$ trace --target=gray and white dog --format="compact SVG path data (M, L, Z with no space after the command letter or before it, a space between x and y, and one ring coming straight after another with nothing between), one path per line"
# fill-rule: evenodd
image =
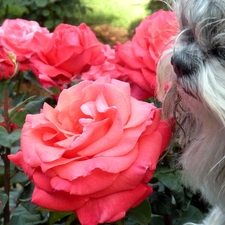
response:
M173 48L162 56L158 68L158 81L159 85L158 96L163 102L163 115L167 118L174 117L178 125L178 137L184 150L180 160L183 168L183 177L186 184L194 190L200 190L203 196L214 207L209 216L201 223L205 225L225 225L225 0L174 0L173 7L178 19L180 27L180 33L176 36Z

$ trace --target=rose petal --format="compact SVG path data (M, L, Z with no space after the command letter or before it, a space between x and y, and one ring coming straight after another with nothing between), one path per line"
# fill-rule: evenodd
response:
M98 154L101 152L105 151L105 149L108 149L116 145L120 141L121 137L123 134L122 124L120 115L116 114L116 116L112 124L106 133L100 137L94 142L90 141L90 144L81 151L79 151L78 155L85 156L83 155L89 156ZM90 124L86 126L84 130L84 136L91 138L98 130L105 129L104 126L100 126L102 127L99 129L92 128L91 124ZM93 135L87 135L88 130L92 130L93 134Z
M63 167L59 166L55 167L54 170L59 177L66 179L71 181L77 178L77 177L86 176L92 171L95 169L100 169L107 172L112 173L117 173L129 167L135 160L137 156L138 152L138 148L137 146L128 153L122 156L114 157L97 157L89 159L87 159L84 161L75 161L65 164ZM114 166L117 165L116 167Z
M73 195L89 195L99 191L101 191L108 187L112 185L112 184L116 179L118 175L119 174L114 174L102 171L98 169L92 171L89 175L82 177L80 177L72 181L69 181L56 176L51 179L51 185L55 190L59 191L61 190L69 193Z
M131 111L130 115L131 115L128 122L124 127L124 129L129 128L135 127L138 126L143 123L143 124L147 124L144 122L148 121L149 123L148 119L152 114L153 116L153 111L151 110L155 109L155 106L152 104L144 102L139 101L133 98L131 98ZM143 116L138 116L141 115Z
M38 188L39 187L35 186L32 197L32 203L36 204L44 208L60 211L71 211L81 207L83 204L89 200L89 198L85 196L79 196L71 195L67 193L60 191L50 192L50 193Z
M85 204L80 208L76 210L76 212L80 221L82 225L95 225L99 223L110 222L112 222L120 219L124 217L128 209L134 206L137 202L141 202L142 201L151 193L152 189L146 185L141 184L132 190L121 192L115 194L109 195L99 199L91 199Z
M32 178L36 186L46 192L52 192L55 190L52 187L50 181L51 183L51 178L46 175L47 174L42 173L40 169L35 169L33 175L33 177Z
M22 168L25 174L26 173L29 177L30 178L31 178L33 174L34 170L33 168L32 168L24 161L23 154L21 151L17 152L16 154L12 154L8 155L8 157L10 160L11 161L16 165L20 167L22 167Z

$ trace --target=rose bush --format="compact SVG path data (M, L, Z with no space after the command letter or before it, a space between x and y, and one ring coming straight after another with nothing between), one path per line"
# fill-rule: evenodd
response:
M39 39L39 35L37 34L41 34L49 36L50 35L48 30L49 29L40 27L38 23L35 21L29 21L22 19L6 19L0 27L0 45L2 45L6 50L11 51L17 56L17 59L20 64L20 68L23 70L27 70L29 65L28 61L33 53L35 52L35 50L39 49L41 44Z
M78 75L83 72L87 71L91 65L96 65L101 64L105 61L104 49L104 45L98 41L95 35L87 25L83 24L79 25L78 27L67 24L61 24L57 26L52 35L47 41L43 35L42 45L40 49L30 58L31 64L31 68L37 77L40 82L44 87L55 86L62 86L71 82Z
M153 174L160 155L170 140L171 130L167 123L160 120L160 110L152 104L139 101L130 96L130 88L128 83L104 77L94 82L84 81L80 83L62 91L55 108L45 104L40 114L28 115L22 130L21 141L21 151L8 157L17 165L21 166L24 171L34 183L35 187L32 198L32 202L45 208L62 211L75 211L82 225L96 225L100 223L115 221L124 217L128 209L136 206L144 200L153 190L148 183Z

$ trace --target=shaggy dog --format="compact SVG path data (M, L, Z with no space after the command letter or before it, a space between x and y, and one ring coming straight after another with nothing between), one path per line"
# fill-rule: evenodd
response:
M158 96L163 103L163 115L167 118L173 117L177 123L179 139L184 149L184 152L180 160L183 168L183 177L186 184L194 190L200 190L204 198L214 207L210 214L202 223L205 225L225 225L225 118L225 0L175 0L173 7L178 19L180 27L180 32L176 38L172 49L163 55L158 67L158 81L159 85Z

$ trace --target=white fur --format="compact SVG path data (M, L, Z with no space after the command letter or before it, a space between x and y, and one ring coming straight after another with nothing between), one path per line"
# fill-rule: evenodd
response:
M176 0L174 3L174 9L180 24L181 33L177 35L173 49L165 53L162 57L158 67L158 81L159 85L158 96L163 103L163 114L165 118L174 117L178 125L176 133L184 150L183 154L180 161L183 168L183 178L185 184L195 190L200 190L203 196L214 208L210 214L203 222L204 225L225 225L225 122L225 0ZM165 84L169 84L169 89L165 91ZM170 64L171 56L173 65ZM190 225L194 223L188 223L185 225Z

